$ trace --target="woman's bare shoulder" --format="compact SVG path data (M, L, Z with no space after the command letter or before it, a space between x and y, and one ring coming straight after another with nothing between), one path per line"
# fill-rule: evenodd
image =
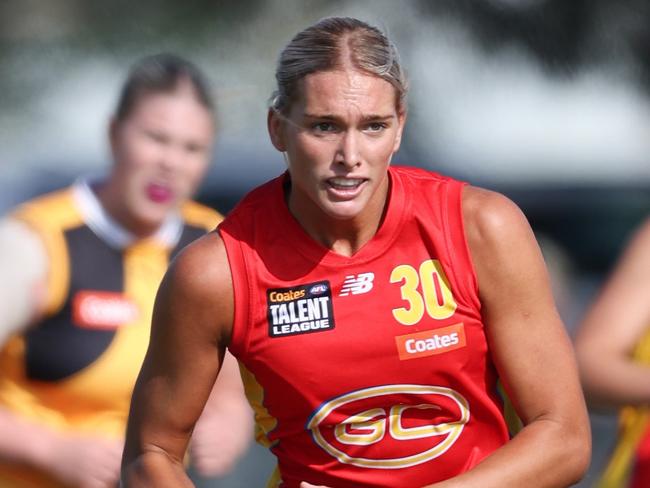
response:
M523 234L530 236L530 227L523 213L515 203L501 193L474 186L466 186L463 191L462 204L466 235L470 245L489 244L496 245L505 244Z
M158 299L167 302L164 309L175 315L180 311L182 316L193 317L196 323L205 324L223 340L228 341L232 329L233 311L233 294L231 274L224 243L217 232L213 231L198 239L184 248L172 262L162 282Z

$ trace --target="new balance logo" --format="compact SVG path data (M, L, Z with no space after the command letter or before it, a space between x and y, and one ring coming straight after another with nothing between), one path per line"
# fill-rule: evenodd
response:
M361 273L357 275L348 275L345 280L341 289L339 296L343 297L352 294L354 295L366 293L372 290L373 287L374 273L370 272L365 273Z

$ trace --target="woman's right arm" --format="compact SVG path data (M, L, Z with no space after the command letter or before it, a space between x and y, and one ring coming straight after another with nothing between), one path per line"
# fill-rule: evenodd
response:
M650 218L641 227L630 242L609 279L586 315L579 329L575 343L583 386L590 400L596 404L616 406L650 403L650 364L643 364L633 359L633 350L650 326Z
M229 343L233 319L233 294L231 277L224 245L219 235L213 232L186 247L173 262L162 281L155 303L150 344L132 398L122 469L122 485L131 488L155 486L161 488L170 487L193 486L184 471L183 460L193 428L210 394L225 354L225 346Z

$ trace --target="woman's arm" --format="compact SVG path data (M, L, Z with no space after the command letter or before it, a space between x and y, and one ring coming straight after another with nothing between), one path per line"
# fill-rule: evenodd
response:
M229 342L233 316L233 296L231 279L224 246L218 234L213 232L189 245L174 261L162 282L155 303L150 344L133 394L122 467L122 483L127 487L154 486L158 488L192 486L184 471L183 458L194 426L209 396L225 353L225 346Z
M544 262L531 229L522 213L510 200L496 193L471 187L464 189L463 208L467 239L477 275L483 316L490 352L506 389L525 427L510 441L469 471L453 479L433 485L438 488L523 486L530 487L566 487L578 481L587 469L590 456L590 438L588 418L578 378L572 347L555 307Z
M200 475L206 477L224 476L232 470L240 457L245 453L253 438L253 413L246 399L237 361L230 353L226 352L220 372L202 414L195 427L190 444L190 459Z
M45 290L48 267L48 259L46 251L38 235L25 224L12 218L5 218L0 221L0 269L2 273L0 280L0 309L2 313L0 320L0 345L4 344L9 337L15 333L25 329L36 319L41 312L45 301Z
M642 364L633 360L633 351L637 343L650 327L650 219L643 224L629 244L600 294L587 313L576 337L576 347L583 385L587 394L596 403L618 406L629 404L650 404L650 364Z

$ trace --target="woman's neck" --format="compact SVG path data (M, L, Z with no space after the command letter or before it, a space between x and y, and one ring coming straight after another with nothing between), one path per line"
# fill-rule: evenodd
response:
M382 224L388 201L390 183L387 177L385 184L377 190L360 213L354 217L347 219L337 219L325 214L321 208L308 198L298 203L292 198L290 185L287 201L290 212L309 236L317 242L334 252L341 255L351 257L373 238Z
M159 227L154 225L150 225L137 219L133 213L128 210L128 205L124 200L124 196L120 190L119 185L113 179L109 179L102 183L92 189L103 208L114 221L138 239L143 239L151 236L156 233Z

